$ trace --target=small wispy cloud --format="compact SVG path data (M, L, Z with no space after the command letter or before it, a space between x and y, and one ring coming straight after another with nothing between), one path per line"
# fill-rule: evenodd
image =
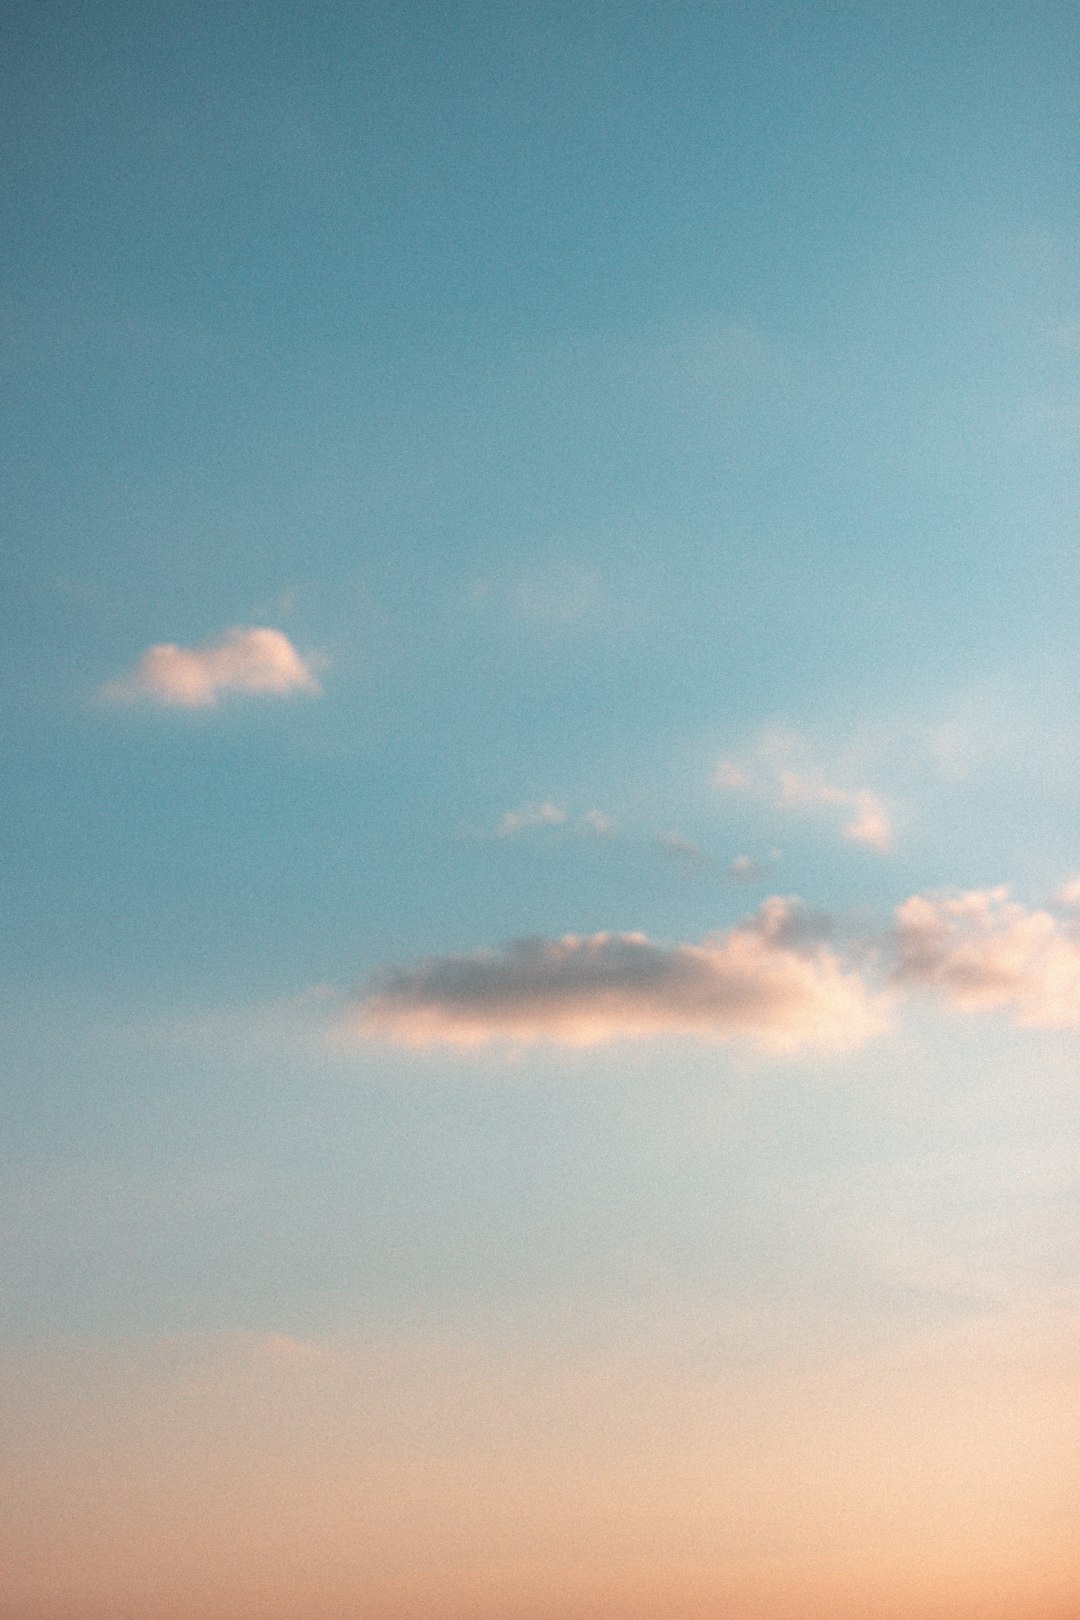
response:
M886 1002L820 938L820 931L794 900L774 896L750 919L699 944L659 945L640 933L604 933L533 939L467 955L432 957L409 966L387 969L353 1005L346 1021L352 1034L420 1047L439 1045L478 1046L498 1039L527 1044L542 1041L574 1047L684 1033L718 1041L738 1040L765 1051L789 1055L810 1049L840 1050L860 1044L885 1026Z
M495 828L496 835L509 836L532 829L565 825L568 820L568 811L551 801L545 801L538 804L530 804L504 814Z
M147 703L186 709L216 707L223 695L236 694L281 697L294 693L317 695L322 691L309 659L304 659L284 633L269 627L232 627L214 639L190 648L168 643L149 646L133 669L106 683L98 694L109 703Z
M260 617L285 618L294 611L301 594L300 586L292 585L285 587L275 596L253 607L253 612Z
M950 1006L964 1013L1009 1010L1019 1025L1045 1029L1080 1029L1080 940L1046 909L1030 909L1012 899L1006 886L989 889L912 896L896 909L896 940L898 957L893 976L897 984L932 990Z
M854 788L837 785L818 769L800 759L797 769L788 762L791 756L805 753L799 739L770 731L761 740L748 760L722 759L714 771L714 785L723 791L756 797L777 811L841 811L839 833L844 840L886 854L892 850L894 833L891 815L880 797L867 787Z
M526 628L535 632L564 632L582 629L610 610L602 580L595 569L568 559L551 558L536 565L530 572L515 579L496 576L478 576L469 583L466 595L472 605L519 629Z
M528 833L555 829L591 837L614 838L618 832L618 823L602 809L595 808L573 815L566 807L550 799L538 802L530 802L516 809L505 812L494 827L484 831L474 832L471 836L506 838Z
M891 849L893 836L891 821L883 804L876 794L867 789L847 791L820 778L802 776L786 769L779 774L780 806L796 808L836 807L850 813L841 826L841 835L849 842L863 844L885 854Z
M749 883L764 880L771 867L782 859L780 850L770 850L765 858L759 859L744 853L737 856L727 865L727 875L730 880L737 883Z
M780 851L773 850L766 859L759 859L744 853L733 858L725 866L698 843L678 831L654 834L654 847L676 864L686 876L703 877L718 873L732 883L745 884L762 880L780 858Z
M717 766L714 775L715 785L722 789L738 792L751 792L753 786L751 778L746 769L731 759L723 759Z
M612 817L602 810L594 808L584 812L580 818L578 824L581 831L594 836L605 838L614 838L618 832L618 825Z
M690 875L703 875L716 869L718 862L701 845L678 831L655 834L654 843L658 850L677 864L681 871Z

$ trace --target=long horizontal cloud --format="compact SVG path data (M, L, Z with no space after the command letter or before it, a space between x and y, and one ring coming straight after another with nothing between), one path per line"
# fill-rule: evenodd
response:
M353 1033L420 1047L437 1044L476 1045L499 1039L529 1043L541 1040L576 1046L667 1034L689 1034L721 1041L737 1039L773 1053L851 1048L879 1031L885 1020L885 1002L818 937L794 902L774 896L751 919L700 944L659 945L638 933L535 939L469 955L436 957L387 971L351 1008L348 1023Z
M913 895L896 908L895 923L878 969L872 976L828 945L823 924L789 898L771 897L753 917L698 944L659 945L640 933L602 933L531 939L470 954L440 956L385 970L347 1005L346 1031L355 1038L374 1037L409 1046L475 1046L497 1040L582 1046L665 1035L691 1035L717 1041L735 1040L781 1056L811 1049L849 1050L885 1029L900 992L929 991L959 1013L1002 1012L1029 1028L1080 1030L1080 920L1063 921L1046 910L1027 908L1003 888Z
M294 692L318 694L321 689L311 667L281 630L264 627L233 627L217 638L189 648L167 643L153 645L143 653L134 669L106 684L100 693L105 700L127 703L148 702L170 707L193 708L216 706L222 696L230 693L282 697Z
M912 896L897 909L897 965L893 976L897 983L927 988L963 1013L1002 1009L1010 1011L1018 1023L1031 1027L1080 1029L1080 940L1047 910L1030 909L1011 899L1007 887L948 894Z

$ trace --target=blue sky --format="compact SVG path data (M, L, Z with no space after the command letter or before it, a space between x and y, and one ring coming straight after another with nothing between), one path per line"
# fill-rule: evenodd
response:
M925 1620L986 1612L1067 1620L1080 1584L1067 1517L1077 1412L1066 1360L1077 1312L1075 1071L1080 1019L1078 488L1080 365L1076 16L1064 5L448 4L9 7L4 88L2 725L0 1119L6 1562L17 1574L1 1620L143 1616L588 1617Z

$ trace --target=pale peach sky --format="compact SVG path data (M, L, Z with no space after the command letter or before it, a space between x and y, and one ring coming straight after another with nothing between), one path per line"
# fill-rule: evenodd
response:
M191 1338L9 1358L3 1373L20 1406L5 1453L4 1618L69 1612L91 1620L129 1613L152 1620L247 1620L256 1616L461 1617L601 1615L646 1620L724 1614L734 1620L911 1620L1057 1620L1080 1573L1074 1514L1080 1467L1072 1441L1080 1411L1076 1356L1062 1350L1064 1322L1002 1316L876 1346L855 1358L825 1348L738 1366L653 1329L635 1346L601 1352L568 1342L529 1347L467 1339L293 1341L286 1336Z

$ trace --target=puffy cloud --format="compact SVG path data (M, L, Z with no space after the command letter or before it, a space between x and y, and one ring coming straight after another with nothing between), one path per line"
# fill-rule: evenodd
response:
M799 750L798 739L769 732L762 740L757 750L757 759L746 764L726 758L720 762L714 773L714 783L721 790L755 796L779 811L794 810L837 809L847 813L840 830L844 839L884 854L892 850L893 828L887 808L879 797L868 788L848 789L835 785L814 769L793 770L783 764L784 757Z
M1012 899L1006 887L949 894L912 896L896 909L898 960L893 979L902 984L923 986L940 994L948 1004L964 1012L1009 1009L1021 1025L1039 1028L1080 1028L1080 944L1048 910L1031 910Z
M348 999L339 1033L350 1039L378 1038L410 1047L474 1047L497 1041L582 1046L663 1036L692 1036L718 1042L736 1041L775 1055L852 1049L887 1028L900 992L930 991L959 1013L1006 1011L1023 1027L1080 1030L1080 925L1013 901L1006 886L983 890L913 895L901 903L879 972L869 968L883 942L863 940L855 956L846 957L830 943L831 921L787 897L771 896L753 916L700 942L663 945L640 933L603 933L527 939L492 950L433 957L382 971L364 991Z
M133 670L104 685L100 694L107 700L126 703L149 702L179 708L215 707L223 694L234 693L281 697L295 691L318 695L321 689L312 669L282 631L265 627L232 627L217 638L191 648L159 643L146 650Z
M472 1046L500 1039L581 1046L632 1038L685 1033L720 1041L737 1039L769 1052L787 1055L811 1048L838 1050L856 1046L884 1027L886 1003L822 941L820 926L789 899L772 897L753 918L700 944L658 945L639 933L532 939L468 955L436 957L385 971L365 995L354 1000L347 1022L352 1033L414 1046L445 1044Z
M584 812L580 819L580 827L585 832L599 837L612 838L618 833L618 826L614 819L601 809L595 808Z

